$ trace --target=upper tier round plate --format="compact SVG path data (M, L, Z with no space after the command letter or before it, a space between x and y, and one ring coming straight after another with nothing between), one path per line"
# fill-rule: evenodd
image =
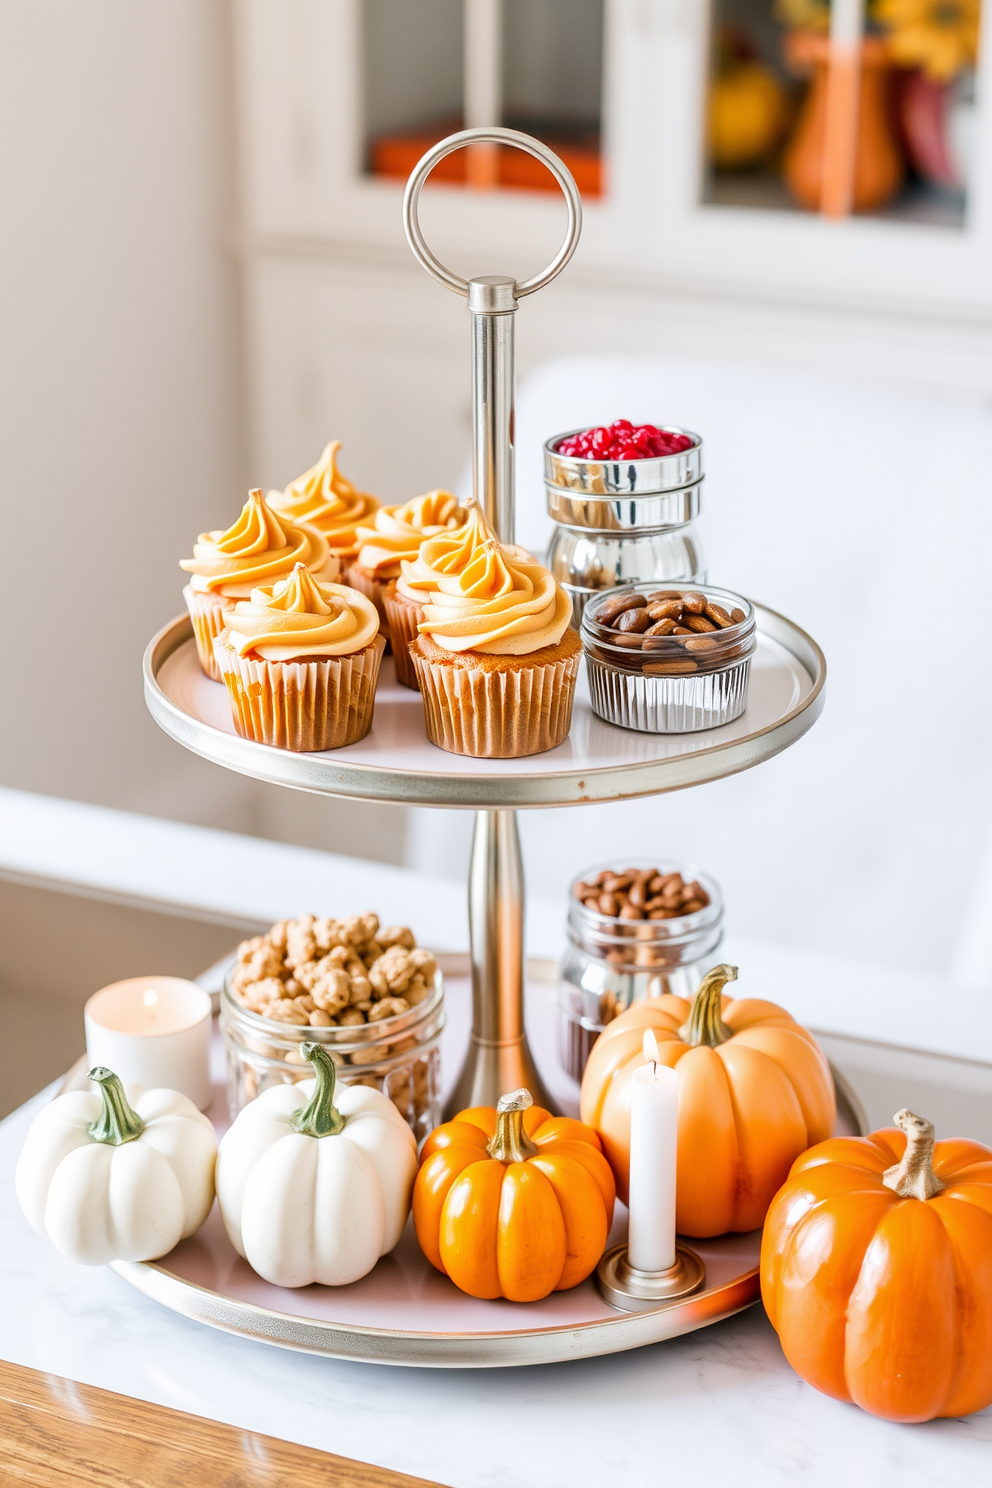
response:
M730 775L768 759L802 737L823 709L826 664L821 650L806 633L776 612L755 604L759 643L752 661L748 707L738 720L719 728L690 734L658 735L635 732L603 722L591 710L583 669L580 675L569 738L553 751L521 759L483 760L447 754L426 738L420 694L395 683L391 658L384 660L377 690L373 728L361 743L335 751L301 754L240 739L235 733L226 688L206 678L199 666L188 615L172 620L150 642L143 660L146 702L155 721L179 743L217 764L272 783L321 793L410 804L472 808L557 806L634 797L678 789Z

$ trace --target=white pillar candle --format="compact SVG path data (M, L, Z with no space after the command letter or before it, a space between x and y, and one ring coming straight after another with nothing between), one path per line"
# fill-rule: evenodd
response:
M657 1062L658 1047L652 1030L647 1029L644 1039L645 1065L635 1070L631 1078L631 1104L628 1261L637 1271L656 1272L666 1270L675 1263L675 1222L678 1098L678 1077L675 1070Z
M179 978L156 976L126 980L107 986L90 997L84 1009L87 1060L90 1068L101 1065L110 1069L126 1083L181 1091L203 1111L212 1101L209 1063L211 996L194 983Z

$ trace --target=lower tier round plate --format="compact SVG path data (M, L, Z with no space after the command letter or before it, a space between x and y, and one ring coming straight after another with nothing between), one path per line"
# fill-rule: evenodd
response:
M760 1232L687 1242L703 1259L707 1273L702 1291L646 1313L620 1313L604 1302L591 1278L578 1287L531 1304L475 1300L460 1292L424 1259L409 1224L396 1250L381 1260L370 1275L348 1287L279 1288L262 1281L234 1251L215 1206L203 1229L156 1263L114 1263L113 1268L127 1283L170 1309L202 1323L276 1346L341 1358L407 1366L477 1368L545 1364L624 1351L676 1337L727 1318L758 1300ZM528 962L527 1015L536 1058L557 1106L565 1114L578 1115L578 1088L561 1068L555 1055L558 1026L555 963ZM442 1035L442 1066L447 1094L462 1060L468 1037L470 994L467 956L441 953L438 958L445 975L448 1022ZM220 1135L228 1125L224 1049L215 1023L211 1053L215 1097L208 1113ZM838 1082L838 1133L857 1133L866 1129L844 1082ZM609 1245L626 1240L627 1210L618 1205ZM86 1088L84 1059L64 1088Z
M184 1316L245 1337L300 1351L394 1365L473 1368L546 1364L628 1350L684 1334L734 1314L757 1300L760 1232L690 1243L706 1264L704 1289L683 1300L640 1314L619 1313L602 1300L592 1279L573 1289L531 1304L476 1300L461 1293L423 1258L409 1224L397 1248L360 1281L343 1288L313 1286L292 1291L264 1283L233 1250L215 1206L204 1228L156 1263L114 1262L113 1269L136 1289ZM626 1238L626 1211L619 1207L611 1244Z
M483 760L447 754L427 740L420 694L395 683L391 657L384 661L377 690L372 730L359 744L333 751L301 754L241 739L235 733L226 688L209 680L199 668L188 615L170 622L150 643L144 657L145 699L156 722L179 743L217 764L266 781L315 792L419 805L482 808L556 806L629 798L683 788L744 770L785 749L809 729L823 707L826 667L822 651L808 635L782 616L757 604L758 646L752 661L748 705L740 719L719 728L688 734L654 736L605 723L593 713L582 668L569 737L555 750L521 759Z

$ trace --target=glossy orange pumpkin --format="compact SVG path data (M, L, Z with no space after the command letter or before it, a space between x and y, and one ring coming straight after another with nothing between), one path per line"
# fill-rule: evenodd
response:
M680 1234L699 1237L756 1229L799 1152L832 1134L836 1117L835 1093L828 1063L814 1037L776 1004L756 999L731 1000L722 996L723 985L737 976L736 968L722 964L707 973L692 1003L672 995L635 1003L606 1027L593 1047L582 1079L581 1118L599 1133L622 1199L626 1200L629 1169L630 1075L646 1062L642 1051L645 1029L652 1029L658 1043L660 1062L675 1068L679 1076L676 1224Z
M533 1301L574 1286L589 1275L603 1254L612 1220L615 1197L615 1183L595 1132L572 1118L552 1118L549 1112L533 1105L527 1090L502 1097L497 1108L472 1107L436 1129L424 1145L413 1197L413 1217L418 1240L428 1260L462 1290L475 1297Z
M761 1251L761 1289L765 1308L792 1368L817 1389L891 1421L912 1422L968 1414L992 1404L992 1149L970 1140L935 1141L932 1124L904 1110L894 1118L901 1130L881 1130L866 1138L835 1138L802 1153L768 1211Z

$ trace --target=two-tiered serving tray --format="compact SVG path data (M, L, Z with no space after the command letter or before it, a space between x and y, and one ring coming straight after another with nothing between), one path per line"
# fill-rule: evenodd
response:
M548 753L521 759L483 761L447 754L427 742L420 695L395 683L388 658L379 677L372 730L361 743L328 753L298 754L240 739L234 731L227 692L200 671L189 618L174 619L150 643L144 657L145 698L155 721L177 742L221 766L272 783L315 793L430 807L473 809L476 816L469 880L472 1024L466 1060L447 1109L495 1103L500 1093L526 1085L538 1104L554 1107L530 1054L524 1030L524 884L516 809L620 800L686 788L750 768L788 747L810 728L824 706L824 655L810 637L786 618L757 603L757 639L746 712L735 722L703 733L665 736L636 733L605 723L593 713L581 678L568 740ZM476 1367L547 1362L624 1350L687 1332L734 1313L757 1299L758 1233L694 1244L706 1263L706 1288L683 1300L636 1314L617 1313L601 1299L592 1280L537 1304L480 1302L461 1294L421 1256L409 1229L398 1249L351 1287L281 1291L261 1281L232 1251L215 1210L205 1229L158 1263L116 1265L118 1272L138 1288L187 1316L284 1347L397 1364ZM409 180L404 201L405 227L412 249L429 274L468 300L472 342L475 495L502 541L514 539L513 356L514 316L521 298L547 285L570 260L581 232L581 198L566 167L546 146L513 130L464 130L426 153ZM447 153L477 143L517 146L541 160L556 177L567 201L568 225L562 248L546 270L523 283L501 276L462 280L437 260L422 237L417 212L420 191L431 170ZM624 1239L623 1210L610 1241Z

